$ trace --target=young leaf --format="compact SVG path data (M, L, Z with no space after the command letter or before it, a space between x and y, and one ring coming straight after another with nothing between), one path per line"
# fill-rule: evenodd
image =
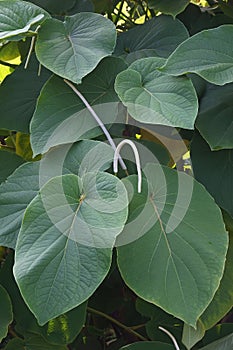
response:
M164 14L172 15L174 17L185 10L185 9L190 2L189 0L179 0L175 2L171 0L148 0L148 4L149 8L152 8L163 13Z
M152 49L156 51L156 56L164 57L167 58L175 49L178 45L188 38L188 33L184 25L177 19L173 19L169 16L159 16L153 18L142 25L139 25L134 28L120 34L117 39L117 42L114 54L118 56L126 56L130 53L147 49Z
M205 334L205 330L206 330L203 324L199 319L197 323L196 329L191 326L184 324L183 328L182 341L182 342L188 350L189 350L198 342L203 338Z
M16 249L16 260L14 268L15 277L25 301L37 318L41 326L51 319L79 305L89 298L103 280L110 268L112 251L116 236L122 231L127 217L127 194L124 186L119 179L109 173L98 173L86 173L81 179L75 175L67 175L53 178L42 188L40 192L30 204L26 210Z
M23 1L16 0L12 1L0 1L0 40L21 40L30 29L42 23L45 19L49 17L48 13L39 7L33 4Z
M196 73L213 84L222 85L233 81L233 49L231 43L233 32L233 25L222 25L217 28L204 30L191 37L180 44L177 48L170 56L161 71L176 76L185 74L189 72Z
M45 21L39 32L36 44L36 54L39 60L42 64L53 72L62 77L70 80L77 84L81 83L82 78L92 71L104 57L111 55L115 45L116 37L116 29L112 22L101 15L86 12L80 13L70 17L66 17L64 22L54 19L49 19Z
M145 123L158 124L193 129L196 116L197 116L198 104L196 93L191 81L185 77L176 78L162 73L157 69L163 64L164 59L153 57L155 58L146 58L138 60L131 64L128 69L118 74L115 85L116 91L132 117L141 122Z
M31 124L31 137L32 147L34 154L44 153L54 146L76 141L80 139L91 138L99 135L103 132L97 127L97 123L86 109L81 101L70 88L70 87L59 78L54 75L45 85L41 92L36 109ZM78 89L85 97L104 123L111 124L115 119L118 112L118 103L119 99L114 90L114 83L116 75L127 67L121 59L111 57L103 60L94 71L84 78L82 84L78 86Z
M12 306L10 298L6 290L0 285L0 311L1 309L0 318L0 341L1 343L2 339L6 337L8 333L8 328L9 324L13 321L13 317Z
M204 95L201 100L199 114L196 122L196 126L201 134L208 143L212 150L227 149L233 148L233 121L232 117L233 109L232 100L233 96L232 87L233 89L233 84L228 84L224 86L216 86L208 84Z
M233 150L229 149L217 151L211 151L208 145L202 137L196 133L192 141L191 146L191 157L195 178L204 185L209 192L214 198L217 204L224 209L233 217L233 188L232 184L233 164Z
M142 193L140 201L132 199L131 209L128 222L118 240L118 264L123 278L129 287L138 295L147 301L155 304L191 326L195 327L198 318L206 308L212 299L218 287L223 274L225 260L228 244L228 237L224 227L220 210L206 190L190 176L179 172L179 184L177 172L169 168L156 166L155 164L148 164L145 169L149 184L149 193ZM176 226L168 227L167 222L171 222L170 216L174 215L174 207L178 197L176 217L179 221ZM134 186L132 176L124 180L128 190ZM131 228L134 233L135 240L126 245ZM192 197L185 203L188 192L192 188ZM181 197L179 186L185 187L186 191ZM131 185L127 185L127 181L131 181ZM205 219L208 212L208 220Z

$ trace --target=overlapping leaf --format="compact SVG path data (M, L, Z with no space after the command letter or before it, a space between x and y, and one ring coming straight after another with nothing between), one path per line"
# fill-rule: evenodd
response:
M23 163L24 163L24 160L20 157L15 154L1 149L0 152L0 165L1 163L0 172L0 183L1 183L6 180L7 177L19 166Z
M49 320L83 303L96 289L103 280L110 268L112 249L116 237L122 230L127 217L127 194L122 182L112 175L100 172L98 173L87 173L81 179L75 175L66 175L51 179L41 190L40 194L31 202L26 211L16 247L16 262L14 268L14 273L19 287L26 302L37 318L41 326Z
M162 71L175 76L182 75L191 72L196 73L208 81L218 85L223 85L233 81L233 49L231 43L233 32L233 25L223 25L216 28L202 31L191 37L178 46L176 50L171 54L162 70Z
M126 56L131 53L137 51L152 49L156 51L156 55L162 57L168 57L175 49L178 45L188 38L188 33L184 25L178 20L174 20L168 16L159 16L153 18L142 25L139 25L132 29L126 32L119 34L114 54L118 56Z
M94 137L100 135L102 131L97 127L97 123L86 109L81 101L70 88L59 77L52 77L45 85L41 92L31 125L31 139L34 155L48 151L53 146L78 141L76 140ZM78 90L82 93L100 117L104 123L111 123L115 120L118 110L117 106L119 100L117 95L114 90L114 82L117 74L126 68L125 62L118 58L105 58L93 72L84 79L82 84L78 86Z
M35 5L28 2L17 0L11 1L0 1L0 40L21 40L31 28L35 28L37 26L47 18L50 17L48 13L39 7Z
M221 212L205 189L191 177L183 173L179 174L180 180L178 187L178 176L176 172L168 168L156 166L155 164L148 164L145 169L149 183L149 193L142 193L141 198L138 194L132 201L128 223L117 241L118 245L118 264L123 278L129 287L138 295L145 300L155 304L187 323L195 327L197 320L212 299L220 283L223 273L228 242L228 238L222 220ZM176 225L168 226L168 222L174 214L179 221ZM132 185L135 186L134 179L129 177L128 191L132 191ZM192 188L192 195L189 199L189 203L186 202L189 189ZM127 243L129 234L131 232L131 242ZM180 185L184 190L182 196ZM173 209L177 206L176 215ZM205 219L208 212L208 220ZM179 201L175 204L178 197Z
M115 45L116 37L116 29L112 22L101 15L86 12L80 13L70 17L66 17L64 22L54 19L50 19L46 20L39 32L36 47L36 54L40 62L46 67L58 75L79 84L84 76L91 72L104 57L111 55Z
M191 148L191 158L194 171L195 178L204 185L209 192L214 198L217 204L224 209L233 217L233 188L232 184L233 164L233 150L231 149L227 150L211 151L208 145L205 141L200 135L196 134L192 141Z
M176 78L162 73L157 69L164 63L164 59L153 57L155 58L146 58L138 60L131 64L128 69L118 74L116 79L115 88L121 100L127 108L131 116L137 120L144 123L158 124L194 129L194 122L197 115L198 103L196 93L191 81L187 78L183 77Z
M220 87L212 85L208 85L205 93L201 101L199 114L197 120L196 125L198 129L210 146L212 150L225 149L233 149L233 116L233 94L232 90L233 88L233 84L229 84Z
M9 77L8 76L0 87L0 98L1 102L0 119L0 127L6 129L27 132L29 131L29 124L35 108L37 98L43 85L50 76L50 72L43 67L39 76L38 75L39 63L33 55L30 60L28 68L25 71L23 62Z
M113 150L109 145L96 141L86 140L74 144L62 145L54 149L45 156L41 162L31 163L24 164L15 171L0 187L0 245L6 246L14 249L22 221L24 212L27 206L36 195L41 187L50 179L59 175L73 173L80 176L87 172L92 171L106 170L111 165L113 158Z

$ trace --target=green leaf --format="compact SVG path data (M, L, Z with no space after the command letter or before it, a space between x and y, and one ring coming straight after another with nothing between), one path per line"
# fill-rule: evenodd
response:
M128 345L127 345L119 349L122 350L153 350L157 349L162 350L173 350L174 348L173 346L165 343L157 342L138 342L140 343L135 343Z
M13 320L12 306L10 298L6 290L0 285L0 307L1 311L0 316L0 341L1 343L2 339L6 337L8 333L8 327L9 325Z
M194 327L198 318L206 308L212 299L222 278L228 242L228 237L224 227L220 210L206 190L190 176L183 173L178 173L171 169L153 164L149 164L144 168L149 184L149 192L147 196L145 185L141 196L135 194L131 203L129 219L122 233L117 240L118 246L118 265L123 278L128 286L139 296L145 300L159 306L167 312L182 320L186 323ZM124 182L131 197L132 195L132 185L136 187L134 176L130 176ZM208 212L208 220L205 219Z
M217 204L224 209L233 217L233 188L232 184L233 162L233 150L229 150L211 151L208 145L201 136L196 133L192 141L191 146L191 157L195 178L204 185L209 192L214 198Z
M182 342L186 347L189 350L198 342L203 338L205 334L205 330L206 330L203 324L199 319L197 323L196 329L191 326L184 324L182 338Z
M42 337L38 335L28 334L26 339L24 340L17 338L10 340L5 349L8 350L16 350L14 349L21 350L42 350L40 349L47 350L67 350L67 347L64 345L53 345L46 342Z
M228 350L232 348L233 342L233 333L229 335L214 342L200 349L201 350Z
M0 127L12 130L21 131L27 133L29 130L29 123L32 117L35 107L37 98L43 85L50 76L50 72L43 67L39 76L38 75L39 64L34 55L30 59L28 68L25 71L23 62L9 77L7 77L0 87L0 98L1 102L0 119Z
M116 91L132 117L141 122L145 123L158 124L193 129L198 107L198 102L195 90L190 79L183 77L176 78L162 73L157 69L163 64L164 59L154 57L141 59L130 65L128 69L118 74L115 85Z
M126 56L130 53L137 51L148 49L152 49L156 51L158 56L167 58L175 49L178 45L188 38L188 33L184 25L177 19L173 19L169 16L159 16L153 18L142 25L139 25L134 28L120 34L117 39L117 42L114 54L118 56Z
M0 40L21 40L27 33L30 29L34 29L40 24L47 18L50 17L48 13L39 7L32 4L28 2L24 2L17 0L11 1L0 1Z
M11 339L7 344L7 345L4 350L25 350L24 341L22 339L18 338L13 338L15 339Z
M86 140L70 145L62 145L52 150L45 156L41 162L31 163L27 163L18 168L0 187L0 244L7 247L14 248L21 225L24 212L27 206L36 195L41 187L50 179L60 174L68 174L73 173L82 176L84 173L92 171L103 171L109 168L113 159L113 150L109 145L97 141Z
M161 70L166 73L177 76L191 72L198 74L206 80L214 84L223 85L233 81L233 50L230 44L233 33L233 25L223 25L216 28L203 31L194 35L180 44L174 52L169 57L165 65Z
M233 235L231 232L229 235L230 240L228 249L223 277L221 280L220 285L213 299L204 312L201 316L201 321L205 328L205 329L209 329L215 325L231 310L233 303L233 292L232 288L233 272Z
M70 88L60 78L53 76L45 85L41 92L36 109L31 124L31 140L34 156L40 153L44 153L54 146L76 141L80 139L95 137L103 133L100 129L96 128L97 124L93 117L85 108L81 101ZM126 68L125 63L120 59L111 57L103 60L93 72L83 79L83 83L77 87L88 101L90 105L95 106L94 109L104 123L108 124L114 121L118 112L118 97L114 90L114 82L117 74Z
M104 57L111 55L115 45L116 37L116 30L114 24L103 16L98 14L84 12L86 13L79 13L71 17L66 17L64 22L54 19L49 19L45 21L39 32L36 44L36 54L39 60L42 64L53 72L76 83L80 83L83 77L92 71Z
M36 163L28 163L24 164L17 169L12 175L8 177L7 181L0 185L0 245L8 247L14 249L21 224L23 215L25 210L27 206L30 202L35 196L39 190L39 165L36 161Z
M232 136L233 132L233 118L232 120L233 107L232 102L233 94L232 92L233 84L228 84L222 87L211 85L207 85L205 93L201 100L199 114L196 123L197 128L201 134L208 143L212 150L227 149L233 148L233 140Z
M124 186L116 177L110 174L100 172L98 173L86 173L82 179L74 175L65 175L61 177L56 177L51 180L41 189L40 193L30 204L26 210L16 249L16 262L14 268L15 277L25 301L37 318L41 326L51 319L83 303L96 289L108 273L111 263L112 248L116 237L122 230L127 217L127 194Z
M172 15L174 17L180 13L184 11L184 10L190 2L189 0L180 0L173 2L175 1L169 0L148 0L148 4L149 8L152 8L163 13L164 14Z
M1 183L6 180L9 175L19 166L25 161L20 157L18 156L14 153L8 152L1 149L0 150L0 165L1 163L0 172L0 183Z

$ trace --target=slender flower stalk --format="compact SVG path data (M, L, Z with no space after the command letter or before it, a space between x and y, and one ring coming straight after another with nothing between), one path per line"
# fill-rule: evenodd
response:
M115 152L116 150L116 146L110 134L105 126L94 110L90 105L88 102L78 89L69 81L65 79L64 80L64 81L76 94L82 101L88 110L94 118L104 133L107 139L114 150ZM127 170L127 168L122 158L119 155L119 161L123 170Z
M126 140L122 140L118 145L115 151L114 158L113 169L115 174L117 174L118 170L118 161L121 148L126 144L130 145L134 153L136 163L138 178L138 193L141 193L142 181L142 174L141 170L140 159L139 154L137 148L133 142L131 140L125 139Z
M167 334L171 339L172 340L176 350L180 350L180 348L175 338L169 331L164 328L160 326L158 328Z

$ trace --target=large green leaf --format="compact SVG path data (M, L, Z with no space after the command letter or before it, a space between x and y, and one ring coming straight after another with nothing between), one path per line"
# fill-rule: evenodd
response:
M124 186L119 179L110 174L100 172L96 173L86 173L81 179L75 175L67 175L53 178L41 189L40 193L30 204L26 210L16 249L16 260L14 268L14 273L21 292L27 304L42 325L51 319L83 303L96 289L103 280L110 268L112 251L116 236L122 231L127 217L127 194Z
M201 350L228 350L232 349L233 343L233 333L229 335L214 342L200 349Z
M34 155L44 153L54 146L100 135L103 132L97 127L97 123L86 109L81 101L69 87L59 78L54 76L45 85L38 100L38 104L31 123L31 139ZM91 105L95 106L94 109L104 123L112 123L115 119L118 111L117 104L119 100L114 90L114 82L117 74L126 68L125 62L118 58L105 58L92 73L85 77L82 84L78 86L79 91L83 94Z
M165 14L171 15L175 17L175 16L183 11L185 11L184 10L190 2L189 0L180 0L173 2L175 1L169 0L148 0L148 4L149 8L152 8Z
M116 29L112 22L101 15L92 13L84 12L86 13L79 13L73 16L66 18L64 22L54 19L49 19L45 21L39 32L36 44L36 55L41 63L53 72L76 83L80 83L83 77L90 73L104 57L111 55L115 45L116 37Z
M127 345L119 349L122 350L155 350L157 349L162 350L173 350L174 348L172 345L164 343L158 342L138 342L140 343L135 343L128 345Z
M128 69L118 74L116 79L115 88L121 100L128 109L128 111L132 117L141 122L145 123L158 124L193 129L196 116L197 116L198 104L196 93L191 81L185 77L176 78L162 73L157 69L163 64L164 59L154 57L152 58L146 58L138 60L131 64Z
M47 343L41 336L28 333L27 337L24 340L20 338L15 338L11 340L10 340L5 349L8 350L16 350L14 349L21 350L42 350L40 349L47 350L67 350L67 347L64 345L55 345Z
M29 123L32 117L35 107L37 98L43 85L50 76L50 72L43 67L39 76L38 75L39 63L34 56L31 57L27 70L24 69L24 62L11 75L6 78L0 87L0 98L1 102L0 117L0 127L12 130L27 132L29 131Z
M1 149L0 152L0 165L1 163L0 170L0 183L1 183L6 180L6 179L17 167L21 165L24 161L21 157L18 156L14 153L9 152Z
M233 217L233 188L232 184L233 164L233 150L229 150L211 151L208 145L205 141L200 135L196 134L192 140L191 149L191 157L195 178L202 183L214 198L218 205L224 209Z
M216 28L202 31L191 37L178 46L176 50L171 54L162 70L162 71L175 76L181 75L190 72L196 73L208 81L218 85L223 85L233 81L233 49L231 43L233 32L233 25L223 25Z
M31 2L45 9L45 10L57 15L61 15L65 13L72 8L75 4L76 0L65 0L67 1L59 0L55 0L57 1L51 0L32 0Z
M19 0L14 0L12 1L0 1L0 40L19 40L23 38L27 33L31 29L33 29L44 21L44 19L49 17L48 13L39 7L35 5L28 2L23 2Z
M178 45L188 38L188 33L185 27L179 20L173 19L169 16L159 16L153 18L142 25L139 25L134 28L120 34L117 39L117 42L114 54L118 56L126 56L130 53L146 49L151 49L155 50L158 56L167 58L175 49Z
M1 343L2 339L6 337L8 332L8 327L9 325L13 320L12 306L10 298L6 290L0 285L0 307L1 311L0 316L0 341Z
M59 175L73 173L80 176L89 171L102 171L109 168L113 159L113 150L109 145L96 141L86 140L70 145L62 145L52 150L43 158L41 162L31 163L24 164L15 171L0 187L0 245L12 248L15 248L16 241L21 224L24 212L27 206L36 195L40 188L50 179Z
M197 128L208 143L212 150L225 149L233 148L233 120L232 116L233 112L233 105L232 100L233 96L232 87L233 89L233 84L228 84L222 87L211 85L207 85L205 93L201 101L199 114L196 123Z
M212 299L218 287L223 274L226 253L228 245L228 237L224 227L220 210L206 190L190 176L183 173L178 173L171 169L153 164L149 164L144 168L149 184L149 194L146 193L145 186L140 198L137 193L131 203L129 220L118 240L118 264L123 278L129 287L142 298L159 306L166 311L181 319L186 323L195 327L197 319L203 312ZM124 182L132 197L132 185L136 187L134 176L130 176ZM174 214L179 221L171 226L171 218ZM192 189L192 197L186 202L189 189ZM176 214L173 209L178 198ZM131 233L131 242L127 245L128 237ZM181 188L186 190L181 195Z

